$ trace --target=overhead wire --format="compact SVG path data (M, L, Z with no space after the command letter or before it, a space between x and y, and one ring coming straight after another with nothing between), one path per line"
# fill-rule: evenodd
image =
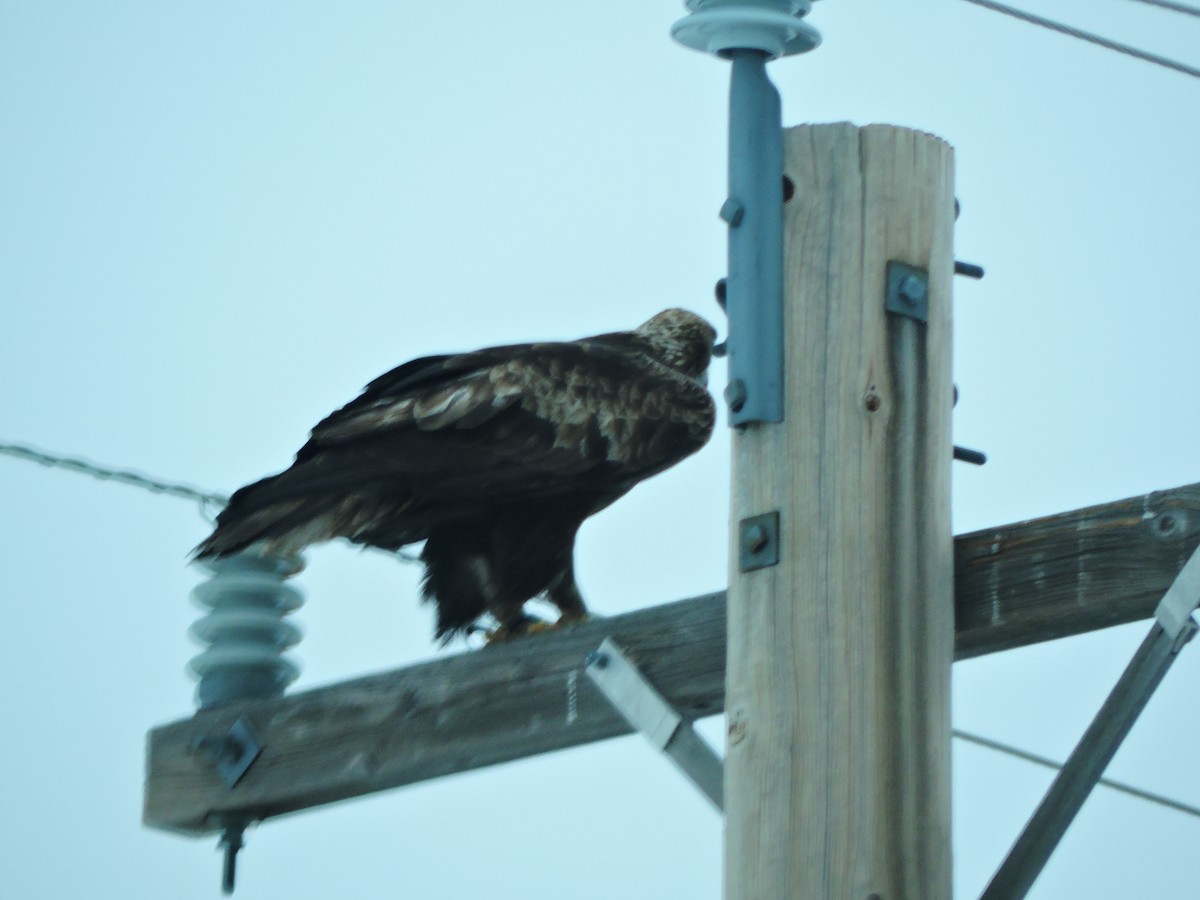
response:
M97 464L82 458L58 455L28 445L0 443L0 454L37 463L42 466L70 471L100 480L110 481L144 490L153 493L172 496L190 500L198 504L202 516L211 521L210 511L213 507L222 508L229 502L228 496L181 483L170 482L127 469L119 469Z
M1200 68L1195 67L1125 44L1040 16L1032 14L992 0L966 0L964 1L1072 37L1200 79Z
M1170 0L1134 0L1134 2L1140 2L1152 6L1171 11L1193 16L1200 17L1200 8Z
M952 733L954 737L986 748L1012 756L1037 765L1060 771L1064 765L1056 761L1021 749L1011 745L958 729L954 729ZM1200 819L1200 808L1189 804L1112 779L1101 777L1098 783L1116 791L1196 817Z
M24 444L0 443L0 454L36 463L45 467L64 470L88 476L98 480L113 482L161 495L172 496L193 501L198 505L201 516L211 524L215 521L215 514L228 504L229 497L219 493L204 490L188 484L168 481L125 468L115 468L95 463L79 457L59 455ZM415 563L419 561L417 557L400 550L392 551L379 548L362 548L377 550L393 556L406 563Z

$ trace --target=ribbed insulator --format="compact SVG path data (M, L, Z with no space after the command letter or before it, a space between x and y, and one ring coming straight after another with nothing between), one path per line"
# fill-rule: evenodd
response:
M197 702L202 709L235 700L279 697L299 673L299 666L282 654L301 639L301 631L283 618L304 603L300 590L284 582L303 567L302 561L246 553L200 564L213 575L191 592L194 602L210 611L190 628L190 634L207 648L188 663L191 674L198 679Z
M806 52L821 44L820 32L801 19L811 10L811 0L685 0L691 14L672 25L671 34L677 41L691 48L719 55L725 55L734 50L758 50L772 59Z

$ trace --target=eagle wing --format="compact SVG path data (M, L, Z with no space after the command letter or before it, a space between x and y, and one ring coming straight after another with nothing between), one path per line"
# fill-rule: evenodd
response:
M519 345L413 361L371 382L360 397L318 424L296 458L299 465L323 460L311 486L320 490L326 477L369 461L363 476L374 479L419 478L414 490L423 495L463 496L556 493L583 486L580 479L595 487L631 484L670 465L703 446L711 433L714 407L705 386L614 340L594 339L584 342Z
M711 433L715 407L704 385L640 352L626 334L616 334L567 343L517 345L415 360L374 379L359 397L318 424L289 470L237 491L211 539L199 548L200 555L231 552L259 539L295 537L299 545L340 535L373 543L371 535L387 534L389 547L422 539L432 523L469 515L482 505L577 494L593 496L592 511L605 507L639 481L666 468L702 447Z

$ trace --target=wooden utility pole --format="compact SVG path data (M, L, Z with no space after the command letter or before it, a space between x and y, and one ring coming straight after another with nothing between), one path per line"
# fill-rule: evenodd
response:
M953 190L953 151L936 137L897 127L836 124L795 128L785 131L785 172L795 190L785 209L785 410L783 423L753 425L734 437L731 581L728 593L726 804L726 900L801 898L943 900L951 895L950 806L950 672L954 643L953 556L950 514L951 309ZM778 511L778 563L746 572L746 553L772 538L745 521ZM906 309L884 311L892 262L913 268L892 268L892 299Z

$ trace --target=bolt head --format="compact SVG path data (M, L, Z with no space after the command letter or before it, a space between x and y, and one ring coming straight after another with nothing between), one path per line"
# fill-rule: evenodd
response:
M745 210L741 202L733 198L727 198L719 212L719 217L723 220L731 227L736 228L741 222L743 218Z
M724 396L731 410L736 413L740 411L744 408L747 398L747 392L745 382L741 379L733 379L725 389Z
M915 306L924 301L927 295L927 288L925 282L915 275L909 274L902 279L898 286L898 296L906 305Z
M757 553L764 549L769 541L769 537L765 529L760 525L755 524L747 528L744 534L744 542L747 549L752 553Z

